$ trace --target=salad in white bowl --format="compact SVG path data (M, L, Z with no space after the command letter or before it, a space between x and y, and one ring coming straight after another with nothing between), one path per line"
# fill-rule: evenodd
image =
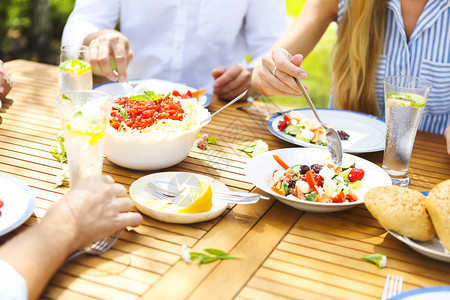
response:
M195 98L187 99L180 97L175 97L171 94L156 94L150 91L145 91L144 94L128 97L122 97L114 100L110 121L110 125L107 129L105 144L105 155L111 162L127 168L139 170L154 170L172 166L180 162L188 155L195 140L202 127L209 122L201 122L211 115L205 108L201 106Z

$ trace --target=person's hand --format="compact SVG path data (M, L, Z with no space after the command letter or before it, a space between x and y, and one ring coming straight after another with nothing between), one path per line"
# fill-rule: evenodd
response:
M12 87L12 82L11 77L7 70L6 66L4 65L3 61L0 60L0 98L5 98L11 89Z
M214 94L223 99L231 100L243 92L251 87L251 71L246 69L240 64L234 64L224 68L222 67L218 68L214 68L211 72L211 74L214 78L213 86L213 90ZM247 94L244 98L248 96L248 92Z
M303 60L303 56L299 54L293 56L286 50L282 48L277 48L263 56L261 62L257 64L253 73L252 83L256 91L266 96L277 95L296 97L302 96L302 94L293 77L293 76L304 80L307 76L306 72L300 67Z
M446 140L447 150L449 156L450 154L450 126L448 126L445 131L444 134L444 136Z
M127 68L133 57L133 54L127 37L121 33L115 30L103 30L88 36L85 40L85 44L89 45L90 53L90 60L92 68L94 74L104 76L110 80L123 82L127 80ZM111 64L111 60L115 61L117 72L117 76L113 71L113 65Z
M43 220L54 226L63 226L68 227L67 232L73 233L73 251L87 245L128 226L138 226L142 221L142 216L138 213L130 212L133 205L132 201L127 196L127 192L124 186L114 183L114 180L109 176L102 175L87 178L82 180L69 191L69 193L53 205Z

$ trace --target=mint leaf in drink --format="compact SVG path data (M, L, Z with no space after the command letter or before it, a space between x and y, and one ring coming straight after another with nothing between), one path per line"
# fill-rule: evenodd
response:
M64 99L72 102L72 99L67 96L66 94L62 94L62 99Z
M379 268L383 268L386 267L387 261L386 255L378 253L375 253L373 254L366 255L360 258L363 259L378 266Z
M123 119L126 120L128 119L127 110L120 105L116 103L115 103L111 106L115 109L118 110Z

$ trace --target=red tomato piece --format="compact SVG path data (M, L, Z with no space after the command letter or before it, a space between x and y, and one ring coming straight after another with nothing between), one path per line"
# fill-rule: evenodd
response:
M281 121L280 120L278 124L278 128L280 131L284 131L284 130L288 125L286 121L282 120Z
M357 168L353 168L349 173L348 178L350 182L354 182L360 180L362 180L364 176L364 170Z
M334 197L333 196L332 202L335 203L341 203L345 201L346 197L345 193L342 191L339 193Z

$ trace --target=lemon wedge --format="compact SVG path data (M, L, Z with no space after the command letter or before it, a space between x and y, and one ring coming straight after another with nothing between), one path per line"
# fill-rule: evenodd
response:
M184 191L177 205L183 207L184 207L177 212L181 213L198 213L207 212L211 210L212 206L212 190L210 185L207 181L201 180L194 185L188 188Z

